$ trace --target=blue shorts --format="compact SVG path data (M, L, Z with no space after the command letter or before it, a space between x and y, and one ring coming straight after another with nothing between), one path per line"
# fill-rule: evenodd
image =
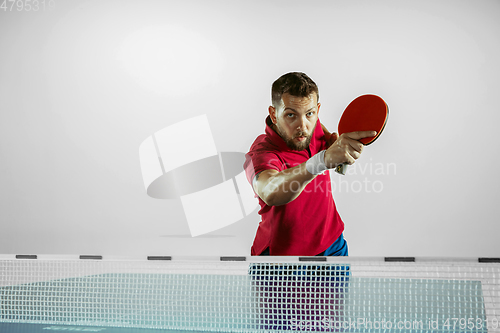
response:
M327 249L319 254L315 255L318 256L348 256L348 247L347 243L343 237L343 232L336 241ZM269 255L269 247L263 251L260 255Z

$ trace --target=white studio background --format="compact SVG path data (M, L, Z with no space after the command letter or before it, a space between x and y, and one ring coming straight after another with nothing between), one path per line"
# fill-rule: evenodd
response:
M139 144L154 132L178 122L206 113L218 151L246 152L257 135L263 133L272 82L287 71L304 71L320 86L321 121L333 132L343 109L353 98L366 93L380 94L391 107L387 128L375 145L366 148L362 157L346 176L332 175L336 205L346 225L345 234L352 256L499 256L500 250L498 148L500 53L500 1L110 1L45 1L45 9L24 6L27 1L9 2L0 10L0 254L217 255L248 255L259 219L257 212L226 228L198 237L190 237L180 200L159 200L147 196L142 179L138 154ZM183 136L172 138L171 145L182 144Z

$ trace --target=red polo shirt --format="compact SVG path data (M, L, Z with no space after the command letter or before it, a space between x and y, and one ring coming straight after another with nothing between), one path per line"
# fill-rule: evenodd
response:
M259 198L261 221L258 228L251 251L251 255L258 255L268 247L271 255L291 255L314 256L324 251L340 236L344 229L344 224L337 211L333 199L329 171L319 175L305 187L301 194L294 200L285 205L277 206L269 206ZM318 119L309 148L302 151L295 151L289 148L281 137L271 128L272 124L268 115L266 122L266 129L264 134L257 137L246 156L244 167L248 181L252 184L255 175L267 169L274 169L280 172L305 162L312 156L324 149L327 145L321 125Z

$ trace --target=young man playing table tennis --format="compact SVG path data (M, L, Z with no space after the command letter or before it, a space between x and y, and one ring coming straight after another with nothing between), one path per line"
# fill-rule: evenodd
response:
M310 256L321 255L348 256L347 244L343 237L344 224L337 211L333 199L329 174L328 170L344 163L353 164L360 156L364 146L358 140L367 137L373 137L375 132L368 131L345 133L339 137L336 133L330 134L320 122L318 118L320 108L318 87L306 74L293 72L283 75L272 84L272 102L266 122L265 134L261 135L255 140L246 156L246 160L244 165L247 177L258 197L261 208L259 212L262 218L257 231L251 251L251 255L289 255Z

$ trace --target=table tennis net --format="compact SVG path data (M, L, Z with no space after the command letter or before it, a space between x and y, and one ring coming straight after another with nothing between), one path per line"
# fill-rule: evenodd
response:
M226 332L288 332L293 331L372 332L500 332L500 264L465 261L389 262L351 258L328 258L329 262L302 262L281 257L268 258L274 262L252 262L253 256L250 261L236 262L224 262L212 260L127 261L121 260L0 260L0 322L140 328Z

